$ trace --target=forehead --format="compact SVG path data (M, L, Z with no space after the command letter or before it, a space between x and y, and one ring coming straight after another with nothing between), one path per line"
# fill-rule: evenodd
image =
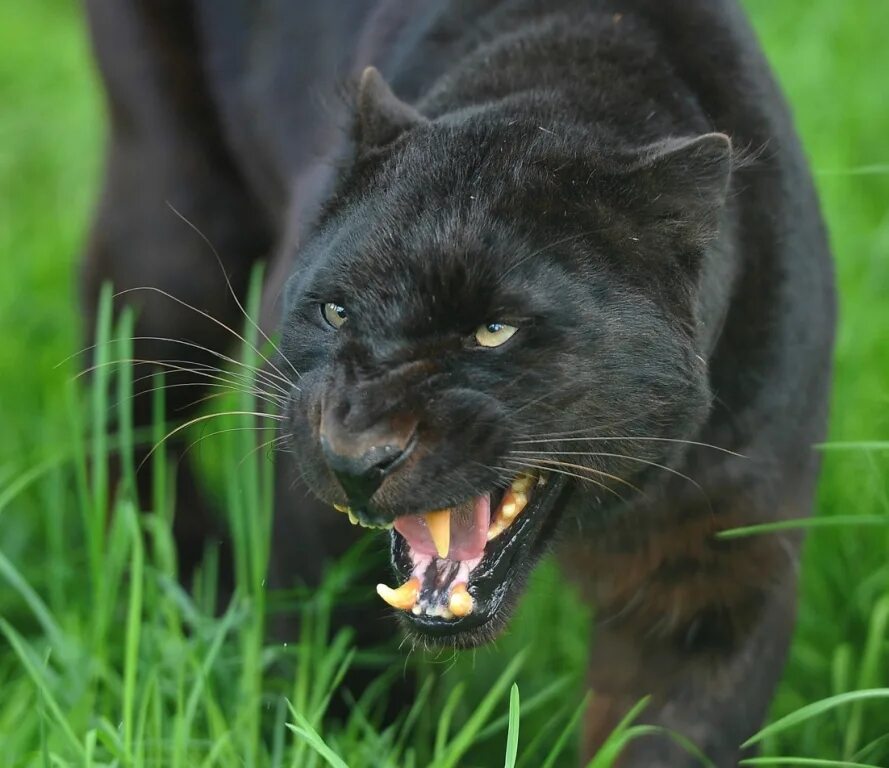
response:
M552 197L545 198L534 173L517 174L517 159L502 151L502 136L494 143L482 136L444 135L436 128L436 135L418 138L378 168L364 189L350 190L345 203L328 219L304 255L305 279L298 280L308 293L346 300L354 307L367 304L367 311L412 307L470 307L489 312L523 305L531 313L535 302L547 302L547 292L561 292L579 271L588 272L592 264L573 240L578 224L565 216L554 217Z
M529 289L542 281L539 266L529 259L521 263L532 247L506 225L484 216L474 216L471 211L428 210L398 219L377 208L356 217L350 237L338 237L320 257L324 265L319 269L316 290L340 293L356 309L360 307L365 313L415 310L427 315L446 314L458 307L463 311L475 310L483 314L490 311L534 304Z

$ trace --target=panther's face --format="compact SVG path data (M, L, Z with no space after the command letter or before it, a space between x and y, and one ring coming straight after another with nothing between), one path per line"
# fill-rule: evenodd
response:
M282 350L301 375L289 406L287 426L301 473L315 494L362 525L387 529L397 587L378 586L378 592L419 635L463 645L484 641L501 628L532 566L565 524L566 498L592 516L598 506L627 497L647 462L669 461L668 442L651 438L686 436L701 420L709 402L704 365L697 353L692 327L696 246L676 224L650 212L651 185L665 180L664 167L701 156L708 163L729 150L724 138L707 137L632 160L589 162L580 175L555 172L554 152L535 128L469 120L457 125L422 123L384 148L356 161L314 233L298 255L296 271L288 286ZM582 176L588 183L579 192L574 182Z

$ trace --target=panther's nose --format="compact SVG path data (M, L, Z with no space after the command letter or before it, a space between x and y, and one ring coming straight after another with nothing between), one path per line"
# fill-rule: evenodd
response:
M414 424L382 422L361 430L350 429L328 410L322 419L320 434L321 448L327 463L348 497L350 506L359 509L366 507L371 498L387 476L407 458L414 446Z
M326 461L349 498L350 505L356 507L364 507L392 469L406 457L405 447L390 443L374 446L359 455L345 455L337 452L326 438L322 436L321 443Z

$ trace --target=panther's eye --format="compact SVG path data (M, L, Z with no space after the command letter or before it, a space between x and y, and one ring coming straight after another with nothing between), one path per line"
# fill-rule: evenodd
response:
M515 334L518 329L510 325L495 322L482 325L477 328L475 332L475 339L482 347L497 347L503 344L507 341Z
M333 302L321 303L321 313L327 323L335 329L339 329L347 320L347 315L344 307Z

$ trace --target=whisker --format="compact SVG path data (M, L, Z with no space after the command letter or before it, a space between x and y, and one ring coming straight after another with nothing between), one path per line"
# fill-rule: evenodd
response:
M201 381L176 383L161 385L144 390L140 390L140 394L148 394L158 389L168 389L185 386L208 387L229 387L232 392L241 392L255 395L274 405L281 406L287 404L288 398L278 394L268 392L258 387L249 385L236 380L229 380L196 370L190 370L196 375L204 375L212 379L217 379L226 383L216 384ZM135 384L154 379L156 374L147 374L133 379L132 383Z
M289 387L294 387L293 381L279 376L258 366L253 366L199 344L185 340L166 337L150 336L134 336L129 339L135 341L159 341L177 344L203 351L238 367L244 368L257 376L263 376L263 383L276 387L283 394L287 394L287 390L280 385L278 381L285 383ZM56 367L81 354L97 349L100 344L92 344L69 356L60 363ZM118 339L112 339L102 344L106 346L118 343ZM196 365L207 365L193 361L183 360L178 362L194 363ZM125 362L116 360L108 362Z
M613 494L622 501L626 501L618 492L593 478L567 471L563 469L539 465L529 462L525 462L509 458L505 460L522 467L544 471L557 473L572 477L587 482L589 482Z
M160 389L166 390L191 387L212 388L220 389L221 391L207 394L181 406L181 410L190 409L206 402L233 394L245 392L246 390L222 384L210 384L202 382L185 382L174 384L166 384L144 390L146 395ZM262 393L256 392L248 392L246 393L275 407L280 407L281 403L266 396ZM138 395L130 395L126 400L133 400ZM125 401L118 401L118 404Z
M181 456L183 457L190 451L202 442L215 436L236 432L259 432L267 430L268 426L242 426L240 427L232 427L213 431L205 434L201 434L198 438L193 441L182 451Z
M694 485L706 498L705 490L694 479L675 469L652 461L629 455L613 453L599 452L572 452L550 451L539 452L523 451L512 451L512 453L521 454L530 454L536 457L543 453L550 455L565 455L613 458L630 461L643 464L660 469L683 479Z
M115 294L114 298L138 291L147 291L157 293L202 316L229 332L254 352L280 376L281 380L291 384L290 380L285 377L282 371L255 346L244 337L222 322L209 314L178 298L164 290L153 286L139 286L122 290Z
M560 437L558 432L550 436L538 436L533 439L523 439L515 440L514 444L529 444L563 442L577 442L584 441L591 442L620 440L629 442L636 441L649 441L675 443L712 449L735 457L745 459L750 457L720 446L699 441L645 436L603 436L599 435L588 437ZM579 430L568 432L562 434L576 434Z
M179 211L167 200L168 207L202 239L211 250L215 257L225 280L229 291L244 316L247 320L262 336L272 347L276 351L280 358L288 364L298 379L302 377L300 374L272 340L265 333L262 329L247 313L233 289L221 258L218 252L209 239L201 230Z
M276 444L286 445L290 437L288 434L282 434L260 444L255 447L246 454L241 460L238 465L239 467L248 459L261 450L271 446L273 454L275 450L278 450Z
M539 454L532 454L527 458L543 463L549 463L574 469L581 469L585 471L592 472L598 475L620 483L629 487L642 495L643 490L628 481L620 477L596 468L557 460L544 458ZM510 454L515 454L520 452L510 451Z
M137 473L158 448L178 433L194 425L214 418L218 418L226 416L250 416L270 419L281 422L285 421L284 417L257 411L227 411L202 415L189 420L170 431L153 446L137 467Z
M262 377L263 383L276 388L283 394L288 394L288 390L283 387L279 382L286 384L288 388L294 387L294 383L290 380L258 366L254 366L199 344L185 340L164 337L144 336L136 336L133 340L161 341L179 344L205 352L233 365L244 369L257 378Z
M136 358L130 358L121 360L109 361L89 367L77 374L74 378L79 378L101 368L121 363L151 365L173 371L201 376L212 381L217 381L234 386L236 391L252 391L257 394L278 399L278 406L287 402L285 398L266 392L255 387L244 387L241 382L213 374L208 371L217 371L231 375L235 375L221 369L205 366L204 370L177 365L177 362L190 362L188 361L165 361L147 360ZM149 374L135 379L134 383L152 378ZM172 388L175 384L164 384L163 388ZM195 385L210 386L201 382L194 382Z
M515 471L494 465L488 465L476 460L471 460L471 463L488 470L496 471L499 474L494 484L507 488L515 475Z

